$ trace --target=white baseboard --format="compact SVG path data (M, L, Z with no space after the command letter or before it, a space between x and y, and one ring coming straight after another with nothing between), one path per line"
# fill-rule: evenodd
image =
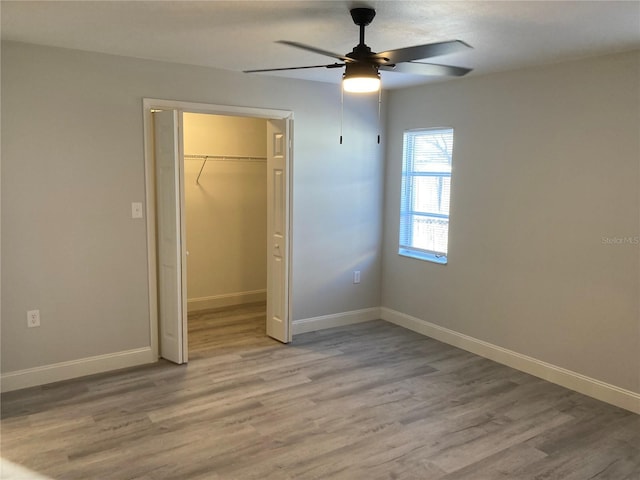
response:
M188 299L187 302L187 311L190 312L211 309L256 302L266 301L266 289L252 291L240 292Z
M510 350L486 342L385 307L380 307L381 319L462 349L570 389L608 403L640 414L640 394L586 376Z
M1 391L6 392L50 383L108 371L156 362L150 347L141 348L102 355L37 367L6 373L0 377Z
M374 320L381 319L516 369L597 399L628 410L640 414L640 394L586 376L460 333L385 307L370 308L315 317L293 321L293 333L297 334ZM150 363L157 361L149 346L137 349L124 351L6 373L0 376L1 391L6 392L103 372Z
M374 307L352 311L297 320L293 320L293 335L297 334L330 328L380 319L380 311L379 307Z

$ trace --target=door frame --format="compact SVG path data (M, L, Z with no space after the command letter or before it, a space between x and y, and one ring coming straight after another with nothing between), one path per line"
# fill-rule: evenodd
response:
M287 120L289 133L288 155L286 160L287 180L289 187L289 197L286 203L286 216L288 223L288 268L286 272L288 289L287 318L290 337L292 333L292 269L293 247L292 241L293 235L292 227L293 195L293 111L285 110L211 104L149 98L143 98L143 120L145 183L145 205L147 246L148 288L150 332L150 342L153 358L160 358L159 343L157 273L155 174L155 161L153 149L153 126L152 109L172 109L182 112L232 116ZM187 319L183 318L183 342L185 346L188 340L187 329ZM186 282L186 261L184 257L185 246L183 242L183 282ZM184 215L184 202L180 201L180 214ZM183 299L186 305L186 294L183 293ZM184 133L179 131L180 139Z

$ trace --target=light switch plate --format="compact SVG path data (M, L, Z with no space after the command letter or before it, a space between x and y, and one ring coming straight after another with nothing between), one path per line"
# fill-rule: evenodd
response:
M142 218L143 218L142 203L140 202L132 202L131 207L132 205L132 209L131 214L133 219Z

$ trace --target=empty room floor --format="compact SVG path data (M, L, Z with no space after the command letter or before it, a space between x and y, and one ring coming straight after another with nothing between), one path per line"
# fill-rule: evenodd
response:
M193 314L190 323L190 364L180 367L167 362L2 394L2 457L55 479L234 480L342 479L347 480L398 479L402 480L591 479L637 480L640 476L640 416L590 398L393 325L377 321L297 335L287 347L264 335L264 305Z

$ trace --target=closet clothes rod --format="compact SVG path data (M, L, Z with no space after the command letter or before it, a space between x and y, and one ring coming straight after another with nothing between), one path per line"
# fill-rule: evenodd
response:
M225 155L184 155L184 158L203 159L203 162L199 172L196 180L196 184L199 184L199 179L206 163L210 159L216 159L247 160L267 160L267 157L259 156L247 156Z

